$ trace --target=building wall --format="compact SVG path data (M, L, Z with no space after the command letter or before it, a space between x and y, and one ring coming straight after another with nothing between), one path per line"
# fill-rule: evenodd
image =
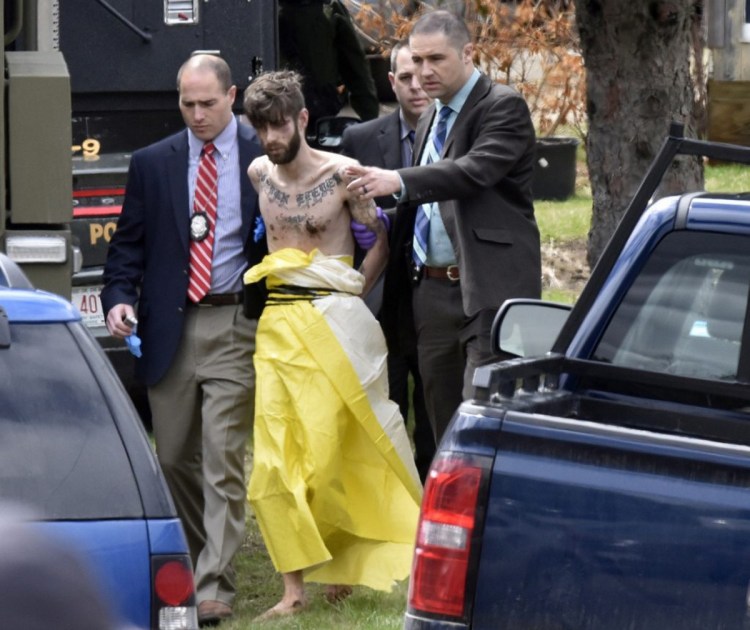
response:
M708 138L712 140L750 146L750 0L706 0L707 20L707 43L711 53L712 64L708 88Z

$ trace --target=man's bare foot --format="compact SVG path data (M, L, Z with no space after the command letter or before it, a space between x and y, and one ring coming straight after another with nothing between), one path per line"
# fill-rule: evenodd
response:
M342 601L351 595L353 591L352 587L348 585L327 585L325 591L325 598L329 603L334 604Z
M266 621L277 618L289 616L302 612L308 605L308 601L304 598L302 599L297 599L288 602L283 599L273 607L268 610L254 619L254 621L259 622Z

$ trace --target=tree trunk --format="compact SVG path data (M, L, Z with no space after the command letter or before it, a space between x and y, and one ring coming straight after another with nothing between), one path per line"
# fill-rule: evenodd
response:
M588 261L592 268L599 257L667 134L671 120L684 123L687 137L694 137L702 119L700 100L701 86L696 86L691 74L690 63L695 44L696 23L700 21L702 0L576 0L576 18L587 75L587 109L589 124L586 148L593 199L592 223L589 234ZM658 196L703 188L703 164L696 158L680 157L665 176Z

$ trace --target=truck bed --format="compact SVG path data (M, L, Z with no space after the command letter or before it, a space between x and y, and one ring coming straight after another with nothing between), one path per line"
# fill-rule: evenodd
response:
M501 419L502 429L496 436L497 450L491 474L476 593L472 623L473 629L492 628L743 628L747 618L747 597L750 580L750 550L747 546L750 517L747 488L750 483L750 451L748 447L585 420L510 411ZM577 409L607 408L591 400Z
M486 508L477 536L475 595L467 628L475 630L494 628L545 629L750 628L747 599L750 582L750 549L747 544L750 527L750 422L747 386L659 374L552 355L539 359L521 359L484 367L475 378L477 398L461 405L440 450L492 458L486 497L480 501Z

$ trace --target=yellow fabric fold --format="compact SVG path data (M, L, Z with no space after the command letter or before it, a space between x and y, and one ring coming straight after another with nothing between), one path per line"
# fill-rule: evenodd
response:
M281 285L332 290L331 296L267 306L259 322L255 358L256 392L253 469L247 493L276 570L286 572L302 569L306 580L332 584L358 584L385 591L409 575L421 495L421 487L407 435L397 405L388 399L385 342L379 325L359 296L364 282L361 274L351 268L351 258L325 256L316 250L309 254L295 249L284 249L271 254L245 274L245 282L255 282L265 277L270 291Z

